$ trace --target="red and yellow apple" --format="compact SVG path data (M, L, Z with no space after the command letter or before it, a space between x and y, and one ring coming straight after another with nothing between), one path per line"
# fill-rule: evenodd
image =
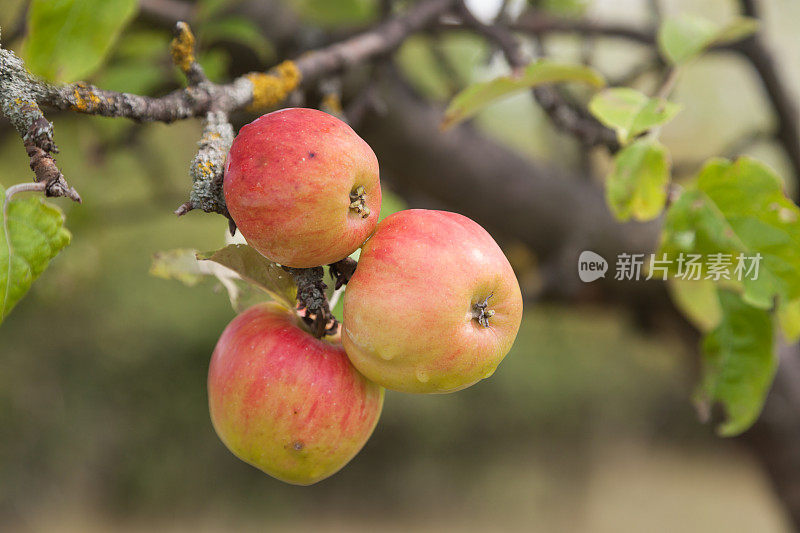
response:
M371 148L344 122L322 111L304 108L290 108L267 114L241 128L230 149L226 162L223 189L228 211L246 241L268 259L285 266L305 268L329 264L343 259L359 248L374 230L380 210L381 196L377 158Z
M316 338L302 328L298 316L273 303L256 305L236 317L225 329L213 353L208 374L208 390L211 419L218 436L234 455L277 479L299 485L313 484L337 472L357 454L371 435L380 415L384 393L383 388L365 379L350 363L341 345Z
M342 342L351 362L367 378L389 389L414 393L444 393L463 389L491 375L512 346L521 322L522 300L519 286L511 266L499 246L481 226L468 218L455 213L427 210L408 210L395 213L379 223L375 232L362 249L358 265L345 291Z

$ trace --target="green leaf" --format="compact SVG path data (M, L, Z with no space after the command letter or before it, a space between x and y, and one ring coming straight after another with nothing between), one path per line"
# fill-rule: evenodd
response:
M205 280L214 279L219 282L227 292L233 309L237 312L241 312L254 305L271 299L276 300L288 307L294 307L294 299L290 305L281 294L279 298L259 284L250 279L245 279L237 272L221 263L213 261L199 260L198 256L205 256L210 254L198 254L197 250L187 249L178 249L156 253L153 257L150 270L151 275L164 279L173 279L181 282L188 286L193 287ZM224 249L219 251L223 255L230 255ZM292 288L287 288L287 293L294 288L292 283ZM217 252L210 252L212 256Z
M70 242L71 234L63 227L64 217L61 211L40 198L31 197L23 199L13 199L4 203L0 216L2 220L2 231L0 231L0 323L7 316L15 305L25 294L54 257ZM0 198L5 198L5 189L0 185Z
M220 20L215 20L204 23L201 27L199 33L205 44L223 41L227 41L244 45L255 51L261 60L265 62L275 57L275 50L271 43L261 32L258 27L252 20L243 17L231 16Z
M670 278L667 283L667 287L673 302L697 329L704 332L710 331L719 325L722 318L722 311L719 301L715 284L709 280L698 280L694 281Z
M616 130L619 141L624 145L639 134L670 121L681 109L680 105L661 98L651 98L640 92L630 88L621 87L607 89L595 95L589 103L589 109L596 118L605 125Z
M688 14L684 14L678 17L666 20L660 27L657 38L658 43L662 56L675 66L692 59L712 45L730 42L744 38L757 30L758 24L754 18L738 17L723 27L702 17Z
M743 288L743 298L752 305L769 309L777 296L780 303L800 299L800 209L784 195L780 178L764 165L750 158L743 157L732 163L726 160L712 160L701 171L694 186L688 187L668 209L662 237L661 253L667 253L673 260L681 253L708 256L712 254L731 254L734 265L739 254L749 257L761 256L756 280L754 274L734 277L732 268L729 282Z
M197 258L202 261L209 260L224 266L232 270L243 279L269 294L274 299L289 308L294 308L296 304L296 286L291 276L279 265L268 260L248 245L240 244L233 244L216 251L197 254Z
M780 326L785 338L788 343L793 343L800 340L800 300L796 300L786 303L782 303L779 308L777 314Z
M176 249L173 250L158 252L153 255L149 273L154 276L164 279L174 279L190 287L194 286L201 282L205 276L213 275L213 272L203 268L196 257L197 251L192 249Z
M441 127L446 129L476 114L488 105L499 99L520 91L541 85L560 82L582 82L597 87L603 86L605 82L601 74L588 66L556 63L546 60L539 60L528 65L521 73L498 77L490 81L477 83L471 85L459 93L453 98L445 112Z
M613 170L606 180L606 200L613 214L620 220L625 221L632 217L641 221L650 220L657 217L663 210L667 194L667 187L670 177L670 164L667 152L663 145L653 140L642 139L633 143L616 154Z
M722 311L722 320L717 328L705 337L702 343L703 357L703 378L694 398L702 415L708 415L712 403L719 402L724 406L728 418L717 429L722 436L734 436L746 430L754 423L761 411L777 368L777 359L773 351L773 325L769 312L749 306L739 295L728 291L719 291L719 300Z
M118 36L136 12L138 5L137 0L33 0L29 8L27 37L23 47L23 55L29 68L33 73L55 81L69 82L85 78L93 73L101 64Z

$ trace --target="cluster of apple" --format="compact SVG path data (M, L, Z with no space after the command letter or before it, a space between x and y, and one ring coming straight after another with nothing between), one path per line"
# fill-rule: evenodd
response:
M342 121L321 111L295 108L270 113L241 128L227 157L223 188L228 210L247 243L270 260L287 267L306 268L336 263L361 248L358 265L346 287L341 333L320 339L312 336L296 312L271 302L255 306L237 316L224 330L211 359L208 380L209 405L213 425L224 444L239 458L278 479L295 484L309 485L334 474L356 455L370 437L382 410L384 388L413 393L444 393L463 389L491 375L513 344L521 321L522 301L519 286L508 260L491 236L478 224L460 214L427 210L402 210L377 223L381 200L377 158L367 143Z

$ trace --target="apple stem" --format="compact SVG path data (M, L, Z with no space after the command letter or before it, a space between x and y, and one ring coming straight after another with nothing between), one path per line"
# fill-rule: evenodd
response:
M481 302L474 304L473 309L473 317L477 320L479 324L485 327L490 327L489 320L495 314L495 310L487 309L488 305L488 300L494 295L491 293Z
M358 214L363 218L367 218L371 213L370 209L366 205L366 189L362 186L358 186L355 190L351 192L349 197L351 202L349 207L353 211Z
M304 268L297 268L283 267L291 275L297 286L297 310L306 312L300 314L302 319L316 338L321 338L327 335L334 335L338 329L338 322L331 312L329 303L325 293L326 285L323 281L324 271L322 267Z
M346 285L354 273L357 265L357 261L349 257L348 257L335 263L328 265L331 276L336 280L335 286L334 288L338 290L344 285Z

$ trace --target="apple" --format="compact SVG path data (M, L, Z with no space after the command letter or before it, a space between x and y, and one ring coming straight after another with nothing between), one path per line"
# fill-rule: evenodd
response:
M444 393L463 389L491 375L512 346L521 323L522 301L520 289L512 268L498 245L482 227L465 216L449 212L416 209L397 212L379 223L375 232L362 249L358 265L345 290L342 341L349 358L356 368L369 379L389 389L414 393Z
M346 123L322 111L303 108L288 108L264 115L241 128L230 149L225 166L223 190L228 211L246 241L268 259L288 267L307 268L333 263L347 257L363 244L375 228L381 204L378 161L372 149Z
M209 405L212 423L219 437L232 453L242 460L278 479L292 484L309 485L328 477L339 470L353 458L368 440L380 416L384 393L383 388L365 379L350 363L341 345L316 338L303 329L297 316L275 303L267 303L252 307L236 317L224 330L212 355L208 378Z

